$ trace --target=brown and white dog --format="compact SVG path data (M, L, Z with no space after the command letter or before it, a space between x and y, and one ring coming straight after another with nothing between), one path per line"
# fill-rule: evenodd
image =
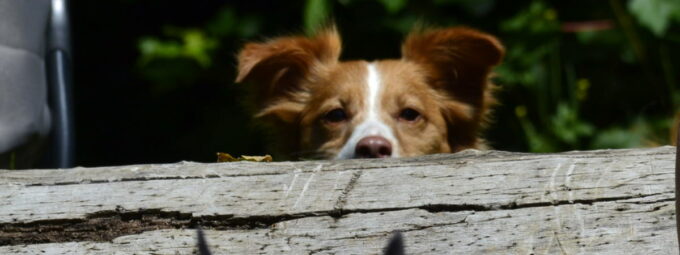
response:
M280 37L265 42L246 44L238 56L238 75L236 82L247 82L255 86L256 117L268 119L281 137L282 149L292 155L342 159L351 158L400 157L437 153L454 152L469 148L479 148L484 146L479 133L485 122L489 108L494 102L491 92L493 85L489 80L491 69L500 63L504 55L504 48L495 37L470 28L455 27L445 29L417 30L409 34L402 46L402 58L376 61L339 61L342 43L335 28L328 28L312 37Z

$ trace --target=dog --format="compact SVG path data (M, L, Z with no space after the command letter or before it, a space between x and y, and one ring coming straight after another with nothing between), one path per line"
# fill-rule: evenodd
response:
M486 143L480 137L480 132L485 126L490 109L495 102L492 91L494 86L490 80L493 68L501 62L505 53L504 47L496 37L471 28L457 27L438 29L414 29L402 43L401 58L375 61L340 61L341 41L337 29L331 26L310 37L300 36L279 37L262 42L247 43L238 54L238 67L236 83L248 83L254 88L253 101L256 111L255 116L272 125L279 138L279 148L292 156L331 159L403 157L439 153L450 153L470 148L483 149Z

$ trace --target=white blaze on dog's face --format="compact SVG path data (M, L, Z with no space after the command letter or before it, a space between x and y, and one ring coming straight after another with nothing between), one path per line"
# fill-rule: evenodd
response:
M239 55L239 75L237 82L246 81L255 84L256 105L260 110L256 116L269 120L281 135L284 149L293 154L325 158L351 158L412 156L435 153L452 152L481 146L478 134L489 106L493 101L488 80L490 69L499 63L503 55L503 49L499 42L492 36L467 28L452 28L412 33L402 47L402 59L395 60L339 62L340 40L335 29L327 30L312 38L298 37L284 37L261 43L248 43Z

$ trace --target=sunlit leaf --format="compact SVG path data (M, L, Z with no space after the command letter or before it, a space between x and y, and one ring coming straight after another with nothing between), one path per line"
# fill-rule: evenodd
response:
M142 38L139 44L139 48L143 56L146 56L150 58L157 57L161 57L170 58L177 57L181 55L182 47L178 42L172 41L163 41L157 38L151 37L145 37L147 38Z
M209 52L216 47L216 41L206 36L202 31L196 30L189 30L184 33L183 34L184 50L184 54L189 57L194 59L200 64L205 67L209 66L211 62Z
M669 26L672 19L680 15L680 1L676 0L631 0L628 5L629 10L637 19L641 24L651 30L655 35L660 37L664 35Z
M165 33L174 39L162 39L154 37L146 37L141 39L138 46L141 53L140 63L144 65L155 59L162 59L185 58L194 60L202 66L207 68L211 63L210 53L217 45L217 41L205 35L201 30L191 29L182 29L168 28Z

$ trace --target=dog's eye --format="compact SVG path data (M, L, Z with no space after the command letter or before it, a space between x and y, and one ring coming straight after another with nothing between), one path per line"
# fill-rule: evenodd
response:
M400 118L407 121L414 121L418 119L421 115L419 112L411 108L406 108L401 111L399 117Z
M328 112L323 116L323 120L332 123L336 123L344 121L348 119L346 112L342 109L341 108L337 108Z

